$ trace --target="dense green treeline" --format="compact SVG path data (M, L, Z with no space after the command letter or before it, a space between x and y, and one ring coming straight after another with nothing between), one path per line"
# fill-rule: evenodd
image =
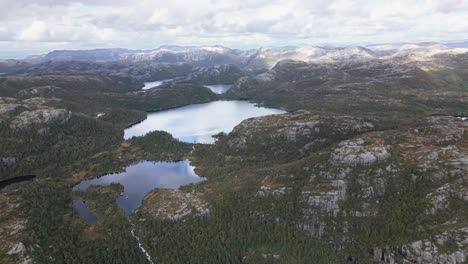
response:
M84 224L72 207L71 192L71 186L60 181L50 180L41 180L30 183L20 190L23 199L22 208L27 213L29 221L25 240L26 246L33 248L32 255L36 263L143 263L147 263L130 232L131 227L114 203L105 203L114 213L115 217L108 217L105 221L99 222L97 226L92 229ZM100 199L109 201L114 200L115 193L104 193Z
M216 199L210 200L212 209L209 217L190 217L181 221L158 220L139 211L132 217L138 226L139 234L153 259L157 263L317 263L341 263L327 245L299 231L293 226L278 222L262 220L261 216L256 214L256 205L252 202L251 197L244 192L227 191Z
M218 97L206 87L186 85L176 86L170 88L140 93L124 93L135 89L126 79L121 80L94 76L72 76L68 79L62 76L37 76L33 77L16 77L12 79L4 78L0 84L0 96L14 96L18 105L21 100L35 96L43 96L47 98L52 98L46 105L56 108L64 108L72 111L72 118L63 124L59 125L46 126L45 130L35 126L19 131L10 128L9 124L15 115L23 111L28 111L31 106L19 108L8 116L0 116L0 137L4 140L0 140L0 158L8 158L0 168L0 179L26 174L35 174L42 176L53 174L55 170L59 170L80 160L85 160L100 152L109 150L114 148L123 141L123 129L129 125L145 119L146 115L145 111L177 107L194 103L202 103L214 100ZM55 85L63 85L63 87L56 86L35 88L37 86L46 84Z
M135 90L135 86L126 87L126 80L102 80L98 77L76 77L69 78L53 76L17 78L13 80L4 79L0 80L0 96L10 96L16 99L7 99L21 105L24 99L40 96L51 100L42 105L28 105L6 115L0 116L0 161L0 180L20 175L33 174L37 175L36 180L10 187L9 190L20 189L17 193L23 202L19 208L28 221L23 240L29 256L33 258L35 263L148 263L130 233L131 225L115 203L115 192L90 192L91 196L85 195L85 199L92 202L99 209L96 213L102 218L96 225L90 226L84 223L72 206L72 186L84 177L97 176L110 171L119 171L124 166L141 159L180 159L191 150L191 146L173 139L170 134L163 132L155 132L124 144L123 129L130 124L143 120L148 110L176 107L188 104L212 101L218 97L207 88L186 85L165 90L142 93L125 93ZM17 130L10 128L9 123L22 111L31 111L43 107L62 108L72 111L72 117L62 124L31 126L26 129ZM0 255L0 262L11 257ZM43 85L57 85L53 87L35 88Z
M12 157L16 160L11 165L0 167L0 178L6 178L14 175L33 174L42 175L41 171L54 170L81 159L87 158L102 150L110 148L121 141L121 131L114 127L109 123L99 121L76 113L69 121L64 124L50 127L45 133L38 133L37 129L32 129L24 131L17 131L5 126L0 126L0 136L4 139L0 141L1 157Z
M181 142L173 138L171 134L164 131L152 131L141 137L132 137L132 143L137 146L138 146L143 150L145 155L145 159L156 160L179 160L184 158L184 156L188 154L193 147L189 144Z
M114 94L112 99L105 97L99 98L101 99L100 104L105 105L123 107L130 109L135 109L145 111L154 111L182 106L190 104L200 103L204 103L218 99L218 96L212 92L209 88L201 86L185 85L176 85L156 90L151 90L141 94L137 93L128 95Z

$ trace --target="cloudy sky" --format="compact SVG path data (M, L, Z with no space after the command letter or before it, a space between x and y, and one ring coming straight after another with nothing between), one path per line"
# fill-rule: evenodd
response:
M373 43L468 40L468 0L288 0L244 0L240 1L208 0L80 0L73 1L59 0L0 0L0 56L21 56L27 53L39 53L54 49L78 49L102 47L121 47L143 49L150 49L163 44L195 45L206 44L219 44L237 48L244 48L295 45L362 45Z

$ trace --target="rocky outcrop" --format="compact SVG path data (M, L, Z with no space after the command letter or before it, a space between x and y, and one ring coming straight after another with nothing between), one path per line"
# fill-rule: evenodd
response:
M304 197L307 204L314 207L319 208L326 212L330 213L336 217L339 211L340 211L339 202L346 200L346 195L347 181L340 179L336 180L332 180L325 182L318 186L317 185L318 189L325 189L326 191L317 192L312 190L308 190L303 192L302 194Z
M419 201L420 205L418 217L426 217L430 223L427 238L407 244L376 248L370 251L375 263L416 263L425 264L448 263L452 264L466 263L468 251L468 230L466 226L466 207L468 203L468 191L464 161L468 155L467 124L452 117L427 117L420 124L405 132L397 133L393 131L367 133L341 142L331 151L328 165L322 164L307 172L311 174L309 181L302 190L301 199L306 205L303 210L304 222L301 227L308 232L316 236L329 238L339 232L341 241L347 241L347 234L364 232L370 228L356 223L371 221L380 221L378 216L387 209L382 208L382 204L390 194L387 190L393 185L395 177L401 177L401 184L413 184L415 175L399 174L404 171L400 157L414 165L434 187L427 189L423 202ZM401 185L397 187L398 192L406 187ZM422 231L428 226L418 226Z
M16 244L8 251L7 255L23 255L26 250L26 248L22 242L20 242Z
M15 103L18 101L14 98L8 97L0 97L0 104L10 104Z
M22 106L19 104L0 104L0 115L3 115L12 113L19 109Z
M259 148L269 152L264 154L272 154L278 157L291 155L296 156L300 156L317 150L339 139L348 138L354 135L371 131L376 128L370 121L346 116L325 116L313 115L306 111L297 111L297 112L247 119L233 129L229 136L225 141L221 140L219 144L225 144L232 153L242 152L250 150L258 152Z
M175 220L180 220L189 215L205 216L209 214L210 211L207 204L200 193L192 192L186 192L179 190L157 189L148 194L143 201L142 206L139 210L145 211L157 218Z
M50 98L37 97L33 97L28 99L22 100L23 103L33 105L40 105L52 102L56 102L61 100L59 99L54 98L48 99Z
M419 240L409 244L393 248L376 248L371 251L374 257L374 263L397 263L408 264L412 263L421 264L463 264L468 258L468 227L464 227L453 230L444 232L430 239Z
M447 177L450 175L458 175L466 177L468 170L468 147L465 142L466 132L468 129L468 123L453 117L440 116L426 118L418 127L409 130L401 134L402 139L399 145L401 155L406 159L414 161L422 168L426 169L434 169L451 168L444 173L439 175L439 177Z
M330 160L331 163L337 165L349 165L353 166L358 165L366 165L384 161L390 158L390 147L382 142L374 135L365 135L367 136L344 141L340 143L336 149L332 152Z
M14 118L10 125L11 129L21 130L25 130L29 129L33 126L45 126L58 125L62 124L66 122L71 118L72 114L70 111L63 109L42 109L40 110L30 111L26 111L20 114Z

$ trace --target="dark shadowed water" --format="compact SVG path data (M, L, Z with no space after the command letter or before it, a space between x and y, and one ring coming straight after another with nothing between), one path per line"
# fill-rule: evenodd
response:
M224 93L232 87L232 84L227 85L221 84L219 85L206 85L210 90L217 94L222 94Z
M128 139L134 136L142 136L149 132L157 130L161 130L169 132L176 138L184 142L195 143L205 143L207 144L214 143L215 139L212 136L221 132L229 133L233 128L244 120L249 118L268 115L285 113L285 111L271 108L260 107L246 101L216 101L208 103L191 105L157 112L149 113L147 119L139 123L128 128L124 132L124 138Z
M155 162L145 161L127 167L124 172L108 174L97 178L82 181L78 185L74 186L73 191L81 190L85 190L92 185L108 186L113 183L118 183L124 186L124 192L115 199L117 203L124 211L127 217L136 209L140 206L145 195L156 188L173 189L177 189L181 186L193 183L197 183L205 179L195 174L194 169L188 160L174 162ZM74 201L73 205L87 223L87 215L91 214L84 204L80 204L78 201Z
M10 185L13 184L25 181L30 181L37 177L34 175L26 175L24 176L20 176L0 181L0 189L5 188L5 187Z
M78 212L81 218L87 222L87 223L94 224L97 220L96 216L90 212L87 208L85 204L82 200L73 200L73 206Z

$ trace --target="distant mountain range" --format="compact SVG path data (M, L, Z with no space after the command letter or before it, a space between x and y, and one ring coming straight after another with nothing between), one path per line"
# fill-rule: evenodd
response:
M422 60L426 57L438 54L444 54L466 52L463 48L468 47L468 42L450 44L432 43L411 43L374 45L363 47L359 46L349 47L322 47L318 46L298 47L264 48L245 50L233 49L219 45L211 46L187 46L167 45L151 50L107 49L79 50L56 50L44 55L31 56L23 61L35 63L62 61L91 61L98 62L121 61L130 63L139 62L168 63L190 63L197 66L209 67L224 64L233 64L247 68L271 68L280 61L285 59L309 62L336 62L354 60L393 59L404 60L409 58L413 60Z
M450 48L468 48L468 40L461 42L451 43L445 44Z

